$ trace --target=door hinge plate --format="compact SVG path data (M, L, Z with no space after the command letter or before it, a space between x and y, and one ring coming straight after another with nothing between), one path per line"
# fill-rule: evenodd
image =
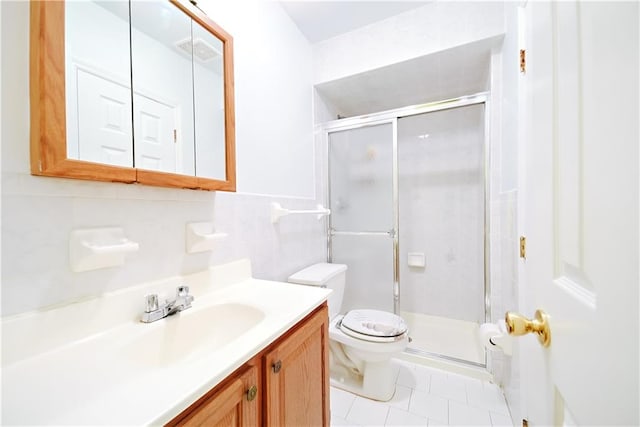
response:
M526 237L521 235L519 240L520 242L520 251L519 249L520 254L520 258L525 259L526 259Z
M520 71L521 73L525 73L526 71L526 51L525 49L521 49L520 52Z

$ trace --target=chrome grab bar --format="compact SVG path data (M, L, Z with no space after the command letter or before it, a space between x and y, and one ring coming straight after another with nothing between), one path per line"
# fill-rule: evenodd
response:
M388 231L356 231L358 232L352 231L337 231L334 229L330 229L329 231L332 236L338 235L355 236L387 236L393 238L395 237L396 231L392 229Z

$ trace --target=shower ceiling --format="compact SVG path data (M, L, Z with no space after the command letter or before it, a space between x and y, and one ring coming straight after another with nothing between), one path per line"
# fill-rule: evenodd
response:
M486 39L361 73L315 85L318 92L326 102L333 106L340 116L350 117L467 95L489 90L491 50L502 42L501 36Z

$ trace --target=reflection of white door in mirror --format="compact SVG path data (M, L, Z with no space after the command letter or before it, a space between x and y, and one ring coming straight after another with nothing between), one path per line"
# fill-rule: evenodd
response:
M192 19L168 1L156 1L131 2L131 31L132 85L134 93L134 137L135 167L147 170L193 175L195 170L194 160L194 113L193 62L191 45ZM174 119L182 125L180 136L180 148L173 141L173 130L177 127L167 124ZM182 51L175 43L186 40L189 48ZM169 118L168 105L175 107L174 112L180 115ZM176 153L177 148L181 149L180 153Z
M129 32L128 16L122 17L109 12L103 7L104 3L88 2L70 2L65 5L65 67L66 71L65 90L67 106L67 153L70 158L118 166L133 167L133 147L131 147L131 110ZM128 11L128 3L116 2L114 4ZM130 138L126 143L130 146L125 147L125 134ZM109 137L115 138L110 142Z
M175 107L166 104L136 93L134 97L135 123L134 133L135 147L135 166L139 168L167 172L182 172L178 166L177 155L179 149Z
M133 166L133 148L131 144L131 101L130 88L83 70L77 69L77 95L78 117L77 123L78 139L83 142L78 147L77 158L89 161L119 166Z

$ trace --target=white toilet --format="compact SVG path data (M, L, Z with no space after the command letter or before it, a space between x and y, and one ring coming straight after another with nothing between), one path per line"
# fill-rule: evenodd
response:
M329 316L330 360L331 385L371 399L387 401L394 396L397 370L389 361L392 357L404 351L408 343L408 329L405 321L397 315L383 311L362 309L350 311L344 315L340 314L344 291L347 266L342 264L319 263L306 268L290 276L288 281L292 283L326 287L333 290L328 299Z

